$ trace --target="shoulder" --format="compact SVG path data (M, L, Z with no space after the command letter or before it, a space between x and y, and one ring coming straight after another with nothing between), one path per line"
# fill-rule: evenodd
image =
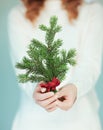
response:
M84 3L80 9L80 16L79 14L80 19L81 19L86 22L91 20L94 19L92 20L102 21L103 23L103 6L100 4L96 2L95 2L88 4L89 3Z
M24 18L25 14L25 10L26 10L24 6L22 5L17 5L11 9L8 14L8 20L11 21L19 21L19 22Z
M95 3L93 3L89 5L88 4L88 8L90 15L94 16L98 15L96 16L102 16L103 18L103 6L101 4L97 3L93 2Z
M90 13L93 12L94 12L94 13L103 11L103 7L100 3L96 2L91 2L93 3L85 3L82 5L82 9L85 10L90 11Z

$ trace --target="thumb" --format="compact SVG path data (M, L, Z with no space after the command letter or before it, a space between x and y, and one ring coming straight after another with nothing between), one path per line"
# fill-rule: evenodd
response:
M41 88L41 92L43 93L46 92L46 88Z
M57 100L56 104L58 105L56 106L63 110L67 110L67 106L66 103L59 100Z
M46 82L42 81L38 83L36 88L36 92L45 92L46 90L46 88L42 88L40 85L41 83L45 83Z
M56 92L55 96L56 94L58 98L63 97L64 96L64 92L62 91L62 87L58 92Z
M41 87L40 84L44 83L46 82L43 81L39 82L39 88L40 92L44 93L45 91L46 93L46 88Z

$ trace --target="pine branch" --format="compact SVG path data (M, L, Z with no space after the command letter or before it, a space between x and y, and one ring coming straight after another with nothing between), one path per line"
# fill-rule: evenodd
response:
M68 52L67 57L68 59L73 58L76 56L76 50L74 49L70 49Z
M34 65L34 64L31 60L26 57L23 57L22 62L21 63L17 62L16 64L16 68L23 69L33 69Z
M24 83L29 81L32 82L36 82L43 81L48 82L52 80L54 78L52 77L57 77L58 79L62 81L65 77L66 72L69 70L68 66L66 65L71 64L69 65L74 66L76 63L75 58L76 54L76 50L74 49L72 49L68 51L62 49L61 51L60 48L64 42L60 39L55 40L55 38L56 34L62 30L61 26L56 24L58 19L56 16L54 16L50 18L50 26L48 27L45 25L39 25L39 29L40 29L45 32L45 44L40 41L36 39L32 39L28 47L27 53L28 55L28 57L23 57L21 62L19 62L16 64L16 68L25 70L26 71L24 74L20 74L18 75L19 81L20 82Z
M24 83L29 81L28 75L26 74L19 74L18 76L19 82Z
M44 26L46 25L41 24L40 26L39 24L39 29L41 29L43 31L48 31L48 27Z

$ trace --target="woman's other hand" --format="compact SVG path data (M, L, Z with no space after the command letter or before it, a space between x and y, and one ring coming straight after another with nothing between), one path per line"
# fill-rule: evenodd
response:
M77 90L76 86L72 84L67 84L69 85L66 85L59 90L56 94L59 100L57 100L57 107L58 107L63 110L69 110L73 105L76 99L77 95Z
M39 84L38 84L35 90L34 89L33 98L38 105L39 105L49 112L51 112L57 109L57 104L56 106L57 99L57 95L54 94L54 92L46 92L45 94L46 89L45 91L45 88L41 88Z

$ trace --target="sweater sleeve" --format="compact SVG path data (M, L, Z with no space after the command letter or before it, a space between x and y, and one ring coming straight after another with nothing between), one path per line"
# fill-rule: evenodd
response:
M73 72L72 77L71 83L75 84L77 88L77 98L81 98L79 97L83 96L93 89L93 88L95 85L101 72L101 63L102 59L103 41L103 10L101 6L99 5L93 5L93 8L89 9L92 11L90 12L89 10L89 17L88 22L86 26L83 27L85 28L83 32L82 34L81 32L81 40L78 52L78 58L77 56L78 61L76 62L78 62Z
M26 55L27 47L27 43L29 43L32 37L29 33L30 29L27 25L26 26L25 19L21 16L24 15L22 11L17 7L16 7L12 9L8 16L8 32L10 44L9 43L10 47L10 55L13 67L15 71L16 76L17 75L21 73L23 73L23 71L15 68L15 66L16 62L20 62L22 58L22 57ZM32 83L28 82L29 83L18 83L18 84L22 90L24 90L25 93L31 98L32 98L33 91L36 85L36 83Z

